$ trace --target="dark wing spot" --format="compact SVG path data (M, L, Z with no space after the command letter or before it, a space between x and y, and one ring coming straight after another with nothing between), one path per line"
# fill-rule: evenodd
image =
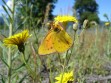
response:
M69 81L66 83L73 83L73 81Z
M71 44L67 41L66 42L67 44Z
M60 40L57 41L60 42Z
M48 42L50 40L45 40Z
M52 49L52 47L49 48Z

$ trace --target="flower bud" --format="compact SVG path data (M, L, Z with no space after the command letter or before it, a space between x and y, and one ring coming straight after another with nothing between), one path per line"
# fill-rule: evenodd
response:
M78 23L74 23L73 25L73 29L76 31L78 27Z
M88 21L86 18L83 23L83 29L85 29L87 27Z
M97 22L95 21L91 21L90 24L91 25L97 26Z
M111 23L107 22L106 21L105 26L109 26L110 24Z

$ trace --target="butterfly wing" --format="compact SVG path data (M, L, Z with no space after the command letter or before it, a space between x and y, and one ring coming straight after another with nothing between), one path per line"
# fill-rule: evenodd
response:
M54 33L51 29L48 34L46 36L43 41L39 47L38 52L39 55L44 55L52 53L56 51L53 47L53 42L52 41Z
M53 35L55 35L53 41L54 39L53 43L53 46L57 52L63 52L67 50L71 47L73 42L71 37L70 37L66 31L62 30L61 31L57 33L56 31L56 34Z

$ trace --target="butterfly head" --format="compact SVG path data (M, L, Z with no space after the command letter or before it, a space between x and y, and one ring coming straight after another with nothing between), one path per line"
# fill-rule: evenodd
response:
M61 23L57 22L52 22L51 25L51 29L55 31L56 32L58 32L64 29Z

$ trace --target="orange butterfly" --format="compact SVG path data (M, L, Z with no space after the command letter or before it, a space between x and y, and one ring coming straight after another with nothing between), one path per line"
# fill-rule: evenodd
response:
M56 52L60 52L59 53L63 52L67 50L72 46L72 41L73 43L72 39L68 34L63 28L61 24L59 23L52 22L50 25L51 25L51 28L46 36L40 46L38 50L38 52L40 55L44 55Z

